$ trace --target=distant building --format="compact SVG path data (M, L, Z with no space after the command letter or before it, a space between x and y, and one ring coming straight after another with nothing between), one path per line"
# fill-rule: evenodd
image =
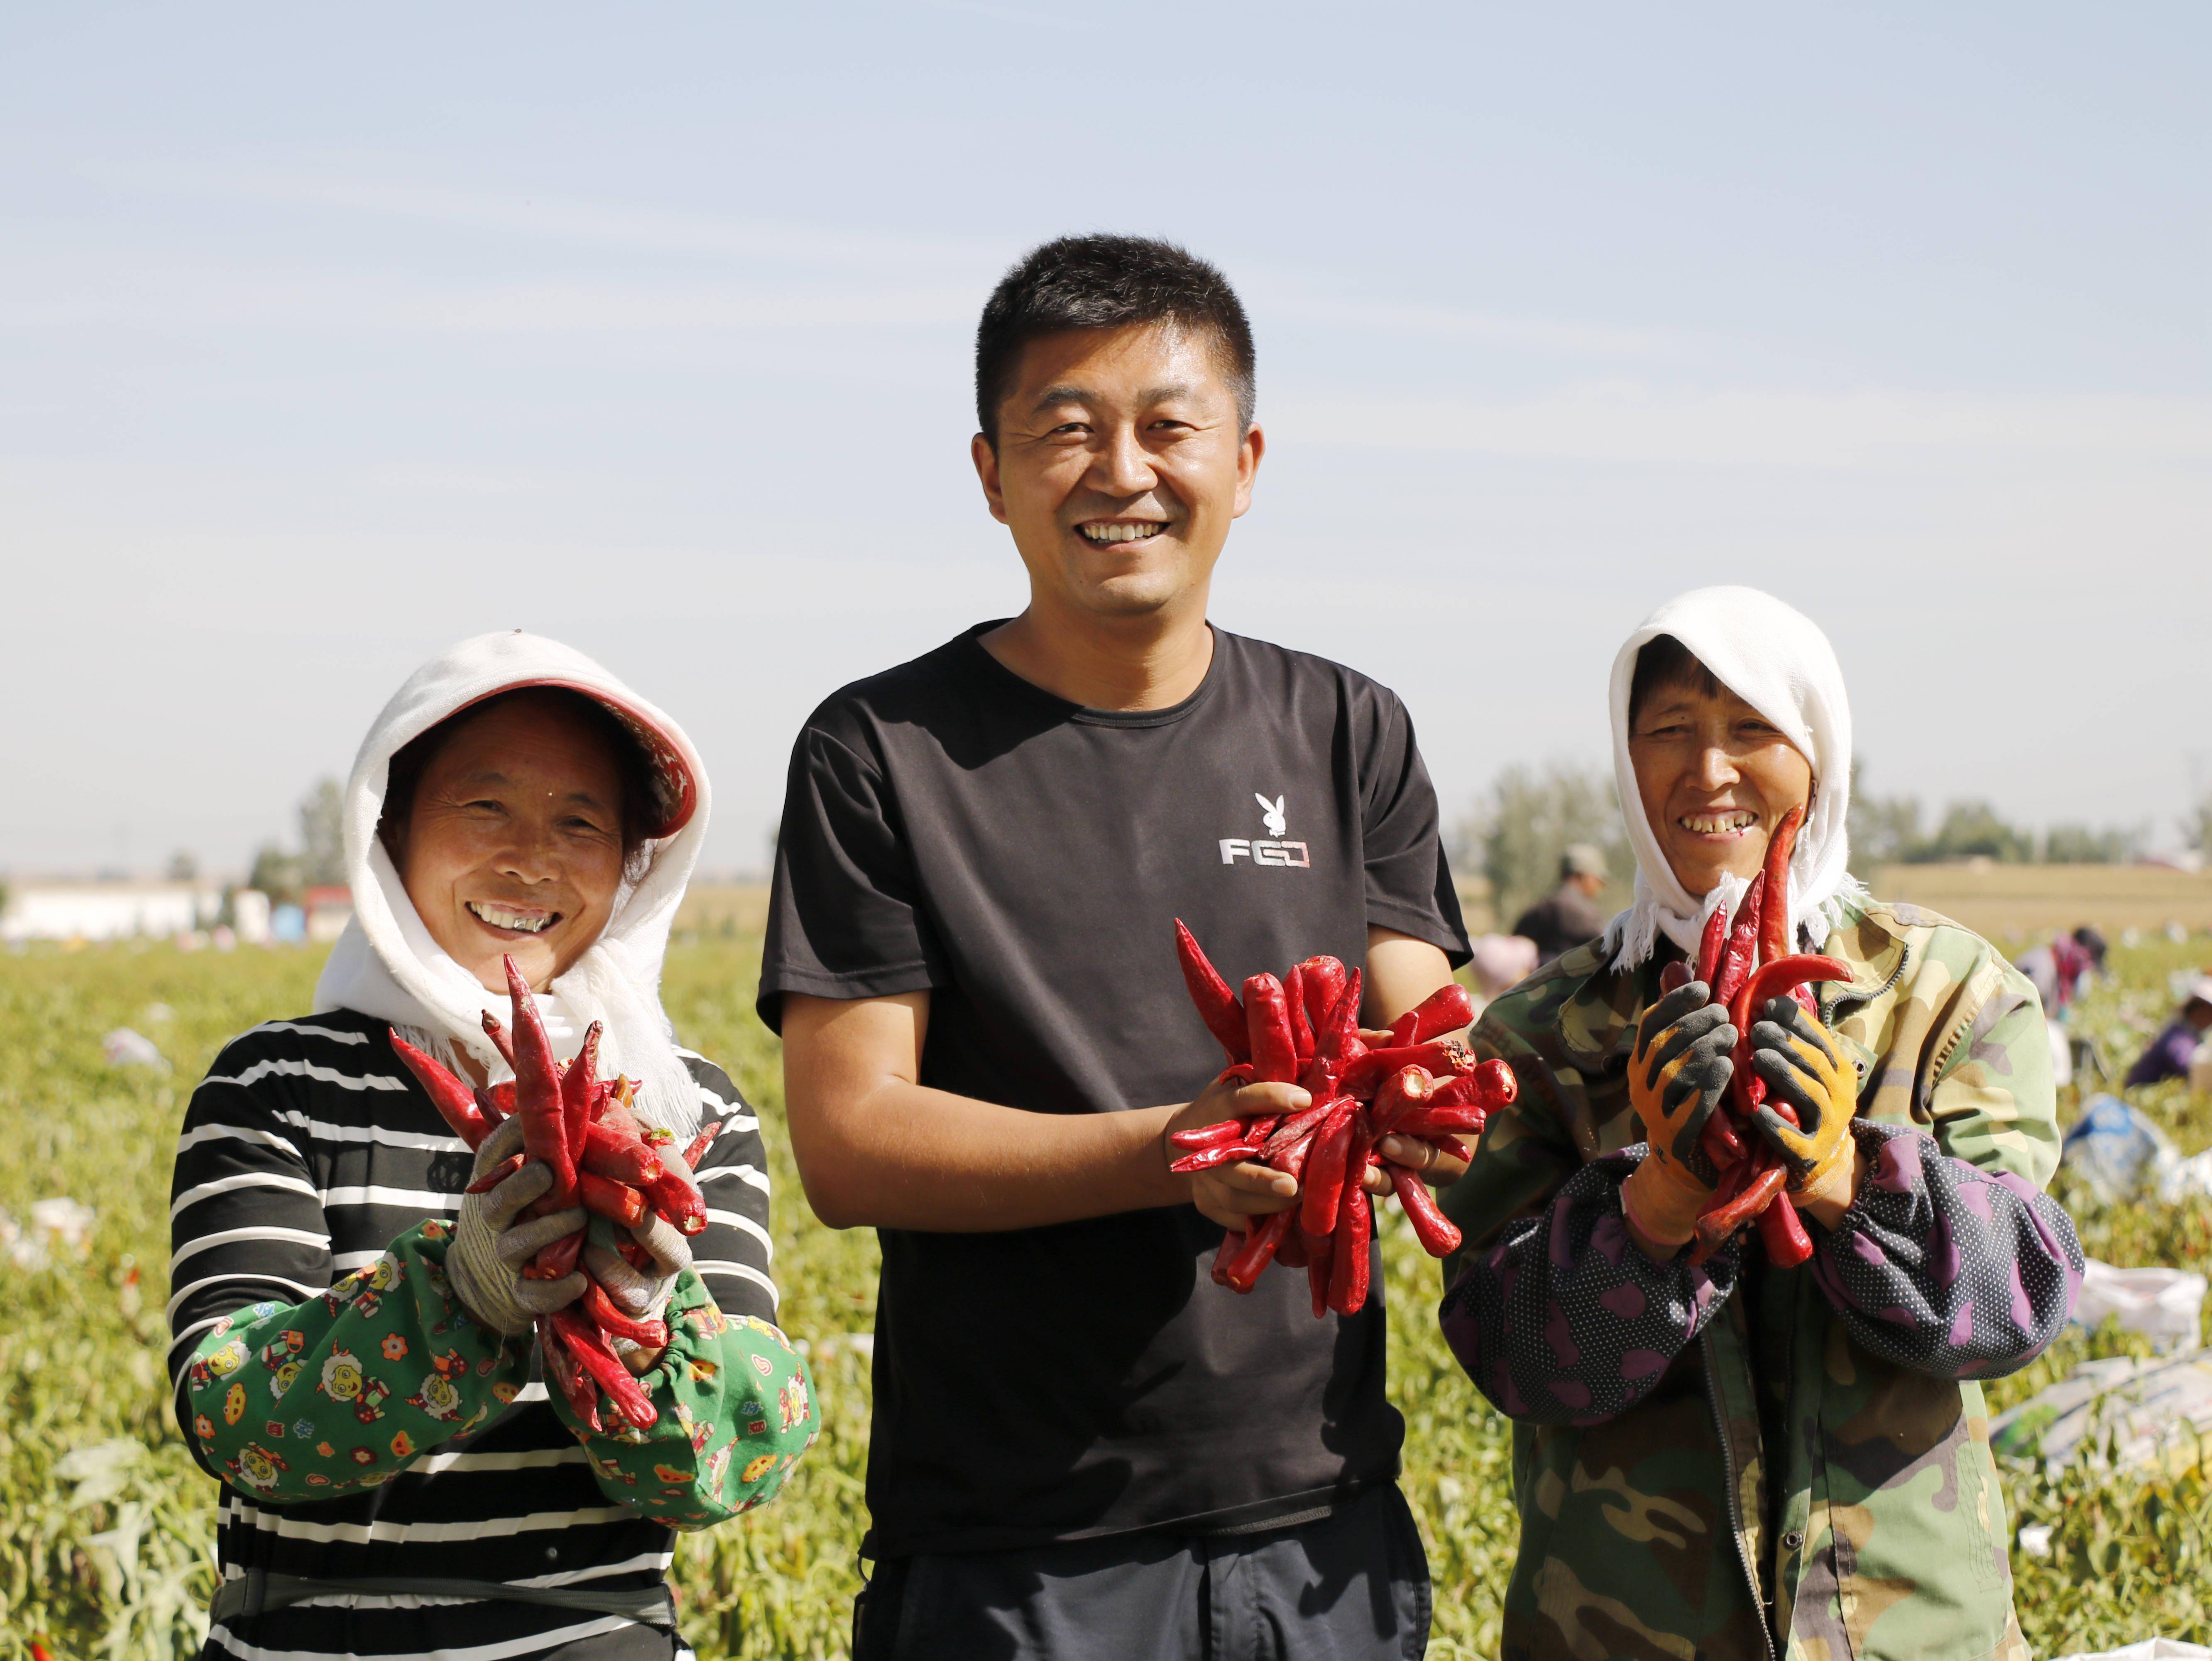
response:
M354 910L349 888L341 885L308 887L303 897L306 936L311 943L325 944L337 940L352 917Z
M132 880L74 881L20 879L9 882L5 911L0 911L0 940L13 944L33 940L103 941L133 937L164 938L207 928L215 922L222 907L221 886L204 881Z

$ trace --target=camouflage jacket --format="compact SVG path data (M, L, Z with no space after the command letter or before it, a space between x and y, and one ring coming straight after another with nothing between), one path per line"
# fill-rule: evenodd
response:
M1522 1539L1504 1610L1504 1654L1512 1661L1592 1657L2014 1658L2027 1661L2012 1609L2008 1530L1979 1384L1909 1369L1859 1345L1807 1269L1780 1270L1749 1248L1737 1274L1715 1276L1725 1299L1650 1391L1620 1417L1578 1426L1516 1422L1515 1471ZM1853 965L1850 987L1822 986L1821 1014L1860 1069L1860 1117L1927 1131L1944 1153L2040 1189L2056 1168L2058 1138L2045 1021L2033 987L1990 945L1949 921L1910 906L1875 904L1850 914L1822 949ZM1440 1197L1468 1243L1444 1268L1449 1285L1511 1223L1540 1212L1586 1165L1640 1141L1625 1077L1638 1014L1654 1000L1670 947L1632 973L1611 970L1595 943L1570 952L1489 1007L1474 1036L1476 1049L1512 1064L1521 1089L1514 1106L1491 1119L1468 1174Z

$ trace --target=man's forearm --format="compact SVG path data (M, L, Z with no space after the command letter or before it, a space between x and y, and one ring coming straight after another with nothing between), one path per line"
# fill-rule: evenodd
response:
M1160 1138L1176 1108L1161 1107L1110 1113L1048 1114L996 1105L902 1080L887 1080L864 1097L793 1118L794 1149L810 1202L823 1221L838 1227L870 1226L945 1232L995 1232L1049 1225L1188 1201L1188 1184L1168 1171Z

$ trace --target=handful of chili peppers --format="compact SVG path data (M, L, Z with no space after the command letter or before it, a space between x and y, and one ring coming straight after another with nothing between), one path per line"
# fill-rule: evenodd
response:
M1381 1157L1378 1145L1389 1134L1423 1141L1463 1160L1471 1156L1460 1135L1480 1133L1489 1111L1513 1101L1516 1081L1503 1062L1477 1062L1464 1043L1446 1037L1474 1018L1465 989L1449 983L1392 1025L1388 1043L1370 1048L1358 1027L1362 974L1329 956L1313 957L1292 967L1285 979L1263 972L1246 980L1241 998L1218 973L1183 922L1176 921L1177 947L1187 986L1201 1017L1229 1056L1223 1079L1299 1085L1314 1104L1297 1115L1239 1118L1176 1132L1170 1139L1183 1153L1170 1168L1183 1173L1249 1159L1300 1181L1298 1202L1246 1230L1228 1229L1211 1270L1215 1283L1247 1294L1270 1262L1308 1273L1314 1316L1356 1314L1368 1299L1374 1214L1363 1179L1370 1166L1385 1168L1419 1241L1431 1256L1443 1257L1460 1246L1461 1232L1443 1215L1420 1173Z
M442 1117L473 1151L510 1114L521 1117L524 1149L469 1183L466 1193L485 1193L533 1159L552 1168L554 1185L524 1214L542 1216L578 1205L627 1229L654 1213L686 1235L698 1234L708 1224L703 1196L688 1173L720 1131L719 1123L706 1125L687 1150L682 1167L663 1163L657 1151L674 1142L670 1131L641 1126L631 1111L632 1081L597 1077L600 1024L594 1022L565 1070L557 1062L528 987L510 956L504 960L516 1023L512 1036L488 1010L483 1016L483 1030L515 1074L512 1080L476 1089L394 1032L391 1046L425 1088ZM587 1269L586 1291L575 1303L538 1318L538 1334L546 1371L589 1430L600 1432L599 1395L603 1389L623 1419L641 1430L656 1423L659 1412L607 1340L617 1337L653 1351L666 1346L669 1335L664 1321L633 1318L617 1306ZM556 1281L576 1270L586 1233L581 1229L542 1249L521 1273L528 1279ZM649 1275L659 1268L642 1246L626 1238L617 1249L633 1267Z
M1685 963L1670 964L1662 976L1662 989L1670 991L1695 978L1711 989L1711 1001L1725 1006L1736 1036L1728 1098L1708 1119L1701 1136L1704 1151L1721 1174L1714 1196L1698 1219L1689 1262L1701 1264L1747 1222L1754 1218L1771 1262L1794 1267L1811 1256L1813 1244L1784 1187L1789 1173L1753 1129L1756 1115L1767 1103L1765 1083L1752 1070L1749 1030L1759 1012L1769 1001L1789 993L1811 1011L1810 982L1850 980L1850 966L1831 957L1791 953L1789 862L1803 812L1793 806L1770 838L1764 867L1748 886L1731 918L1717 907L1705 927L1695 972ZM1778 1098L1770 1105L1793 1127L1797 1122L1794 1109Z

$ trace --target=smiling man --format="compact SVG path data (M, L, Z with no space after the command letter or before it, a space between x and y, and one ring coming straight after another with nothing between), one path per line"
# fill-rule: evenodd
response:
M1212 629L1206 618L1211 575L1262 459L1249 326L1221 273L1175 246L1129 237L1083 237L1047 244L1012 269L988 302L977 336L975 467L992 515L1008 526L1030 580L1028 607L831 697L805 724L792 760L760 995L763 1018L782 1032L793 1148L815 1211L833 1226L876 1226L883 1244L868 1488L875 1575L856 1617L856 1656L1407 1657L1425 1646L1430 1603L1424 1555L1395 1481L1403 1423L1384 1397L1384 1316L1379 1293L1357 1317L1314 1319L1304 1275L1271 1273L1242 1299L1208 1279L1222 1228L1293 1203L1291 1179L1247 1165L1191 1177L1169 1171L1172 1129L1305 1104L1294 1087L1218 1084L1221 1056L1187 999L1173 946L1172 920L1185 917L1232 980L1324 952L1365 966L1369 1025L1392 1019L1442 984L1467 950L1428 784L1403 707L1383 688L1342 666Z

